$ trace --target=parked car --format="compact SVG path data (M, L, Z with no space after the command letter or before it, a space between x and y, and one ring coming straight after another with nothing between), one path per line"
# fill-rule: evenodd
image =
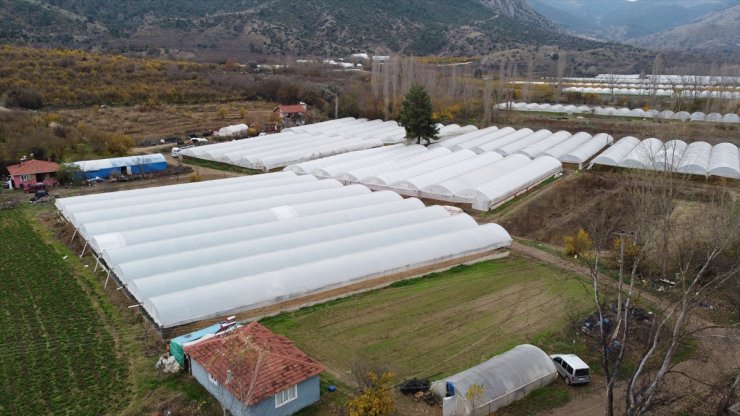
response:
M590 382L590 370L588 365L575 354L553 354L551 357L559 374L564 377L567 384L582 384Z
M43 183L36 183L25 187L25 192L28 193L34 193L37 191L42 191L40 190L46 191L47 189L47 185Z
M179 158L180 156L180 151L185 149L193 147L193 145L183 145L185 146L173 147L171 150L171 156L175 158Z

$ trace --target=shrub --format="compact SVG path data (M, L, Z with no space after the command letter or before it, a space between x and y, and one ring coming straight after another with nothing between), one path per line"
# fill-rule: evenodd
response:
M11 88L4 94L4 103L6 107L18 107L27 109L38 110L43 106L43 100L41 94L36 90L28 88Z
M567 255L582 255L591 250L593 246L593 242L587 232L582 228L574 235L565 237L565 251Z

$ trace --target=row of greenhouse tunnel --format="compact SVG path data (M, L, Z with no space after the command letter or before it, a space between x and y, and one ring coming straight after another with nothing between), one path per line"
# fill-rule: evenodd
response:
M730 143L716 144L626 137L616 141L610 134L492 126L481 129L472 126L440 125L440 139L429 145L406 144L404 129L395 122L348 118L283 130L278 134L190 148L183 155L258 169L265 173L215 180L57 199L56 206L100 262L161 329L272 307L282 307L324 293L361 290L380 281L485 258L506 249L513 241L507 231L497 224L479 224L459 206L487 212L564 173L564 168L582 169L599 165L618 168L659 170L696 175L740 178L740 158L737 146Z
M699 111L691 113L684 111L674 112L670 110L659 111L655 109L645 110L641 108L630 109L625 107L621 108L580 105L581 106L559 104L539 103L510 102L498 104L496 107L501 110L557 113L566 114L591 114L603 116L652 118L667 120L698 121L702 121L720 123L731 123L736 124L740 123L740 115L733 113L721 114L716 112L707 114L703 112Z

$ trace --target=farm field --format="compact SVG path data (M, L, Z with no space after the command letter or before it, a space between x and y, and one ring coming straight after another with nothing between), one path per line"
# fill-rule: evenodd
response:
M241 102L190 104L162 104L153 108L137 107L89 107L74 109L64 109L56 112L63 123L76 124L82 123L91 126L100 131L125 134L137 141L147 138L157 139L172 135L183 136L187 133L194 132L199 134L205 130L214 130L232 124L247 123L251 125L255 123L264 124L268 119L275 104L261 101L243 101ZM218 113L224 110L223 117Z
M294 341L297 346L326 365L332 376L348 383L354 382L352 372L365 369L393 371L399 380L410 377L426 377L432 379L451 374L477 364L518 344L529 342L537 344L544 334L561 331L569 322L589 310L591 299L588 290L578 278L525 258L512 256L503 259L456 267L448 271L394 284L390 287L282 314L262 321L265 325Z
M0 238L2 242L3 260L0 264L0 361L4 365L0 375L0 414L9 415L47 414L51 415L70 414L86 415L115 413L126 404L128 370L112 334L61 254L56 251L39 236L22 210L0 211Z

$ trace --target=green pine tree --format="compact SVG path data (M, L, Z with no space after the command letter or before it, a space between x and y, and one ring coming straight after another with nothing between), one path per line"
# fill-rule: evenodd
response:
M415 139L417 144L420 144L423 138L429 143L433 140L437 140L439 131L433 118L432 113L432 104L429 96L424 87L414 84L405 96L404 99L398 121L401 126L406 129L406 139Z

